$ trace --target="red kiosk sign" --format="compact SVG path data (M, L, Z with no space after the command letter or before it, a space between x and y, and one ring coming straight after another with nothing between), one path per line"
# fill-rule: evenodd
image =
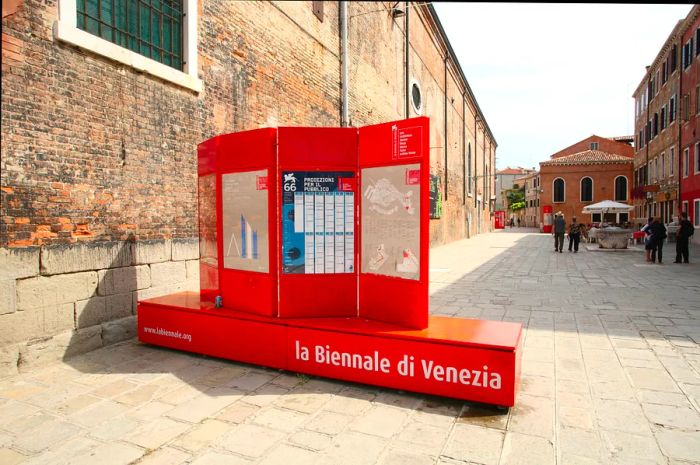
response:
M520 374L521 324L514 323L428 316L429 200L429 119L416 118L360 128L293 128L263 129L213 137L198 146L201 292L177 294L141 301L138 306L138 335L142 342L303 373L512 407Z

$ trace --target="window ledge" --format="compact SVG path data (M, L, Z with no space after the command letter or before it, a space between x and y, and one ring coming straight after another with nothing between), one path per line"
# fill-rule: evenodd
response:
M198 93L203 90L203 82L195 76L182 72L108 41L61 21L54 22L53 32L56 39L90 51L131 67L137 70L154 76Z

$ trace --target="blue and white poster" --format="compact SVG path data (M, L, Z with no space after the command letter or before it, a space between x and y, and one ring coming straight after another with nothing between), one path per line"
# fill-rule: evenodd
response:
M282 175L282 236L283 274L312 274L353 273L355 264L354 256L355 202L354 192L356 185L355 173L351 172L285 171Z

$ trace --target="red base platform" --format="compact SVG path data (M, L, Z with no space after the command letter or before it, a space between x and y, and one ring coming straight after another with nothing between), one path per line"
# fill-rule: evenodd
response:
M492 404L505 407L513 406L520 373L522 325L515 323L430 316L427 329L416 330L377 321L351 317L288 319L273 318L222 308L217 310L210 302L203 302L197 293L180 293L138 302L138 337L142 342L191 352L307 374L404 390Z

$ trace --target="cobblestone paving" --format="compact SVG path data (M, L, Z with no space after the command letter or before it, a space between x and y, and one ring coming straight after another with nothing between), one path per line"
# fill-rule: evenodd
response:
M505 413L483 405L303 376L148 346L132 340L0 381L0 464L200 465L273 464L420 464L630 464L700 464L700 250L691 250L691 265L672 264L674 243L666 245L667 264L648 265L641 250L605 252L583 248L577 253L554 253L551 236L516 228L461 241L431 250L431 313L524 323L523 379L515 407Z

